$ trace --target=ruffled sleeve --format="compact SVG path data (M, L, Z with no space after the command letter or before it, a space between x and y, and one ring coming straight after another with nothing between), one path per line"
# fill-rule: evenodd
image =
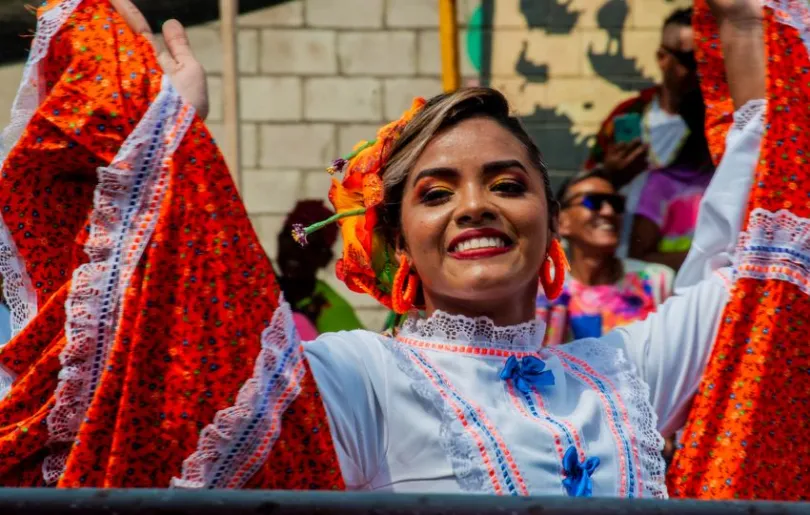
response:
M243 385L234 405L219 412L212 423L202 431L196 451L183 464L182 477L173 479L172 486L178 488L241 488L303 490L343 490L345 486L323 401L311 369L304 356L289 305L283 302L274 314L271 324L262 335L262 349L256 360L252 377Z
M236 488L302 490L327 490L364 489L374 478L386 453L384 403L379 396L387 392L383 351L376 334L361 330L320 335L317 340L301 344L291 309L283 302L274 315L271 325L262 335L262 350L256 361L252 377L244 384L234 405L218 413L213 423L201 432L197 451L184 462L182 477L173 479L173 486L180 488Z

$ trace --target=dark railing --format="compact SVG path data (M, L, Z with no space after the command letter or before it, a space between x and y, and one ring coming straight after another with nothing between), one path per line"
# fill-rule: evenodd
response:
M798 503L712 502L686 501L647 501L639 500L548 498L515 498L469 495L415 495L393 494L231 491L131 490L106 490L0 489L0 515L49 515L53 514L90 515L254 515L262 514L289 515L315 514L322 515L480 515L488 514L509 515L568 515L572 514L627 515L636 514L687 515L731 515L810 514L810 504Z

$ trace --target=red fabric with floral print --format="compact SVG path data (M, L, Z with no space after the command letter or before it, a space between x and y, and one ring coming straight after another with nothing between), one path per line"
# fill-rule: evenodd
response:
M726 78L723 54L716 22L705 0L695 0L692 25L695 33L695 51L702 93L706 108L705 121L706 135L713 162L717 165L722 157L725 147L726 136L733 121L734 108Z
M810 403L810 327L810 298L795 283L771 277L765 279L741 278L737 280L726 308L710 361L692 408L684 434L684 446L676 455L668 476L669 491L671 496L709 499L746 499L805 500L810 498L806 478L810 465L810 436L806 419L807 407ZM810 206L805 189L807 165L805 149L810 148L810 137L806 132L810 119L806 106L810 104L810 61L805 45L796 29L779 22L771 9L767 9L764 27L767 69L768 124L748 206L748 214L758 207L772 212L787 210L799 217L810 218ZM774 256L771 266L777 268L788 262ZM737 267L749 265L743 260Z
M313 376L309 367L305 361L306 373L301 384L301 392L285 413L285 421L280 434L269 456L247 484L246 488L268 490L344 490L345 486L339 464L334 449L324 407Z
M42 486L43 460L64 453L58 487L168 487L171 477L180 476L182 461L195 451L200 430L212 422L217 412L232 405L242 384L249 378L261 345L261 333L269 324L280 294L270 262L262 250L227 168L202 120L195 117L169 162L168 183L155 212L158 221L120 299L120 313L98 383L89 392L90 399L72 445L50 445L48 416L54 408L61 355L70 344L66 335L66 306L77 280L68 281L78 266L88 261L82 249L88 237L97 179L96 167L110 164L159 92L162 76L151 48L143 38L134 35L105 0L83 0L52 41L42 67L48 82L47 95L4 165L0 196L4 217L39 295L37 316L0 353L0 364L17 376L12 390L0 403L0 484L7 486ZM326 415L312 384L284 417L282 427L326 427ZM337 460L328 431L322 431L318 447L324 470L335 469ZM320 467L312 466L310 483L321 488L343 487L339 474L323 475ZM299 477L274 484L287 489L306 483Z

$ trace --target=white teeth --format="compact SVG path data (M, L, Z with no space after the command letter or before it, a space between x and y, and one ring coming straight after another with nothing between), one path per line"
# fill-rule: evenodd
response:
M505 241L500 238L475 238L463 241L456 246L451 252L462 252L470 250L485 248L498 248L505 247L506 245Z

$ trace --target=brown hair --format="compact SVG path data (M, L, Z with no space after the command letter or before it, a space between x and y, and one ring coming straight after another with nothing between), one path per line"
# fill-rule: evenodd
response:
M542 175L548 208L549 228L553 227L560 208L552 193L547 169L539 149L527 132L518 118L511 115L508 102L504 96L496 90L484 87L463 88L453 93L437 95L429 100L425 106L406 126L401 135L392 148L382 173L384 187L385 207L383 214L387 237L391 240L400 227L401 203L406 180L410 170L429 142L440 133L468 119L481 117L492 119L508 130L520 141L525 148L532 165L539 170Z

